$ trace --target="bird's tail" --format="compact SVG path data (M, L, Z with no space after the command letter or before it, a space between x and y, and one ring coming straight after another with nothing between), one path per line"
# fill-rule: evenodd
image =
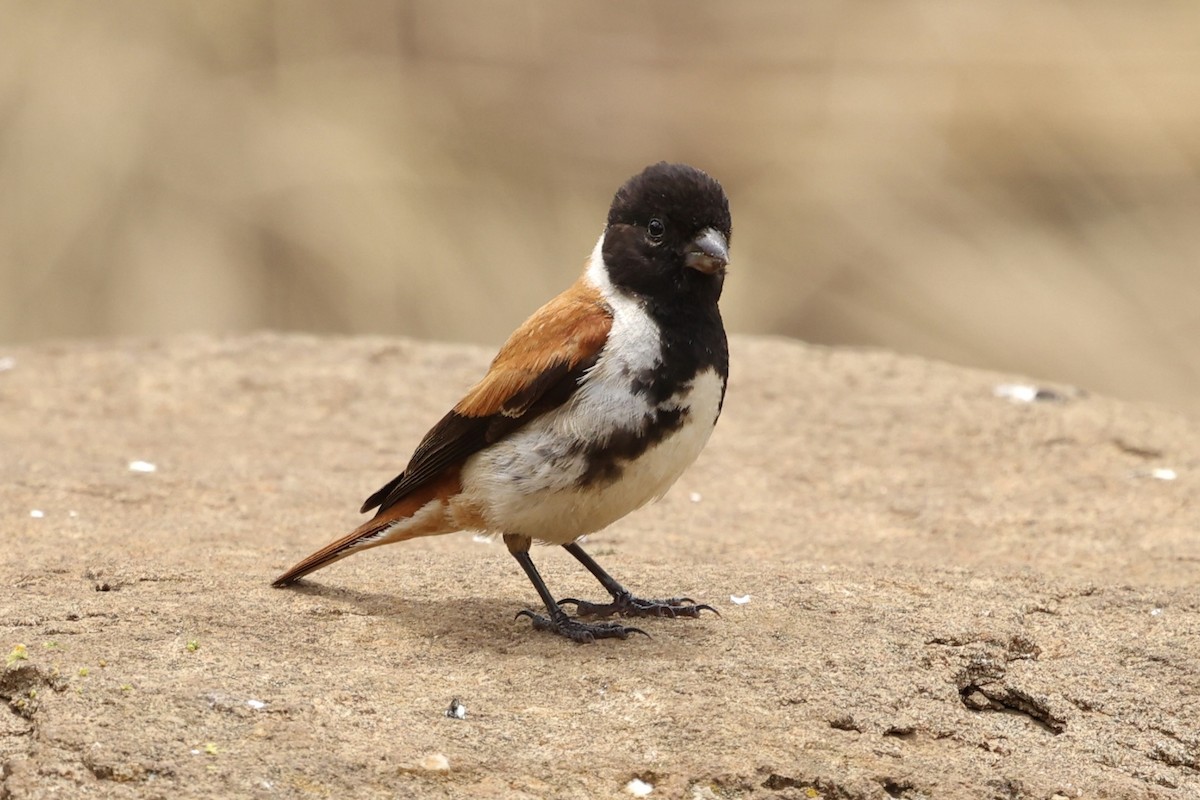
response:
M303 559L274 580L272 586L279 587L289 585L304 576L361 550L402 539L387 537L388 528L395 523L390 520L382 520L377 517L369 521L345 536L334 541Z
M362 550L417 537L449 532L456 529L449 520L447 497L452 493L445 481L439 481L417 490L394 505L382 510L373 518L346 535L328 544L305 558L277 577L271 584L276 587L286 586L308 574Z

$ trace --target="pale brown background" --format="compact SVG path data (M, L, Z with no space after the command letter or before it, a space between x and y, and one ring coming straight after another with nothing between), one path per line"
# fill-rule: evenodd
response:
M0 345L51 338L274 329L409 335L495 344L527 313L571 280L597 235L611 192L628 174L657 159L689 160L727 184L735 214L734 265L725 306L731 330L889 348L1072 382L1103 392L1200 409L1200 3L1043 2L557 2L51 2L0 4Z

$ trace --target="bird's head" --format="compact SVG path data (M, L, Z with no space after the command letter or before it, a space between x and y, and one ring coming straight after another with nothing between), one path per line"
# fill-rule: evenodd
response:
M662 162L648 167L630 179L617 191L610 208L602 246L602 254L612 284L619 289L642 297L657 298L682 294L695 294L698 299L716 301L719 297L728 263L731 222L728 200L720 184L703 171L687 165Z

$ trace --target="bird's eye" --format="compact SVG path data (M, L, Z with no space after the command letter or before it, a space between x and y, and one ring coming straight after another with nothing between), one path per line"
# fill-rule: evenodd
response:
M651 238L657 240L662 238L665 233L665 225L660 219L655 218L650 220L647 226L648 233Z

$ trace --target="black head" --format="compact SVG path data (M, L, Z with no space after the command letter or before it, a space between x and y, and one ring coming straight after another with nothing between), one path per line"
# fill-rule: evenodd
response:
M726 195L718 182L702 171L687 165L662 162L647 168L627 181L616 193L609 212L602 253L614 287L648 299L663 301L691 296L698 302L717 302L723 285L731 231L731 219Z

